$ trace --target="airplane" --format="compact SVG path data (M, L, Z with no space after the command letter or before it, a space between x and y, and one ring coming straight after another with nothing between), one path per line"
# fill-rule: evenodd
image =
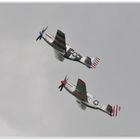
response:
M57 30L57 32L55 36L55 37L47 33L44 32L47 30L48 26L47 27L42 29L43 30L39 32L39 36L36 39L36 41L41 40L43 38L45 42L46 42L51 46L52 46L53 49L54 47L54 52L57 59L62 62L65 58L71 60L79 62L83 64L89 68L95 69L98 64L100 60L98 57L91 58L87 56L85 57L84 57L78 53L74 51L70 45L66 43L65 35L61 30Z
M88 93L86 89L86 85L84 81L80 79L78 79L76 86L70 82L69 81L67 75L61 82L60 86L57 88L60 89L61 92L63 89L64 88L72 95L76 98L76 101L81 109L85 110L87 107L100 110L106 113L111 116L117 116L119 111L120 111L121 107L119 105L115 105L113 108L110 104L104 105L106 104L103 104L89 93Z

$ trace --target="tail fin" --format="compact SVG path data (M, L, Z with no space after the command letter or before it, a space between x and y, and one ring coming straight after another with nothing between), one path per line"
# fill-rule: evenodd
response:
M114 117L118 115L118 113L121 109L121 108L118 104L113 107L112 116L114 116Z
M117 117L119 112L120 112L121 108L118 104L113 106L112 106L108 104L106 108L106 114L107 112L110 116L115 117Z
M92 65L91 65L93 69L94 67L94 70L99 63L100 61L100 58L96 57L95 57L91 59Z

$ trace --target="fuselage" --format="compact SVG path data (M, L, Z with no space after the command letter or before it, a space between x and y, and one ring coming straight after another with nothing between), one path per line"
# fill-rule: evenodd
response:
M78 102L79 101L86 106L91 108L98 109L102 110L103 112L106 108L106 105L104 105L98 101L98 100L89 93L87 91L86 96L87 96L86 100L84 100L80 97L81 93L77 94L79 93L75 94L76 88L76 86L69 82L67 82L64 87L70 94L76 97L77 100L78 98Z
M70 45L66 43L65 48L66 46L66 50L64 51L59 47L54 47L53 43L55 39L55 37L47 33L45 35L47 36L43 37L45 36L42 37L44 40L46 42L54 49L58 51L64 58L69 59L75 61L77 61L85 65L90 68L91 68L91 63L88 64L87 61L91 61L86 59L91 59L88 57L84 57L82 56L78 53L74 51Z

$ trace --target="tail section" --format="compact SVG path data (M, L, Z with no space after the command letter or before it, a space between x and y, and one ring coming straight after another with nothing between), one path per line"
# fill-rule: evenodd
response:
M120 112L121 108L118 104L114 106L112 110L112 116L115 117L119 114L117 113Z
M95 69L99 63L100 62L100 58L96 57L94 58L92 58L91 61L92 65L91 63L91 68L94 68Z
M106 114L107 112L110 116L115 117L119 116L118 115L118 112L120 112L121 108L118 104L112 107L112 106L108 104L106 108Z
M80 62L84 64L89 68L94 68L95 69L98 64L100 61L101 60L97 57L95 57L91 59L91 58L87 56L88 57L82 57L80 60Z

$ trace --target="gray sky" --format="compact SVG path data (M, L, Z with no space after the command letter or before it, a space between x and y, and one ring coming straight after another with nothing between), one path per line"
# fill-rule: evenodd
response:
M139 51L140 53L140 4L61 4L1 4L0 5L0 67L0 136L22 136L26 137L31 136L33 137L38 136L51 136L56 137L61 136L81 136L79 137L88 136L140 136L140 126L139 122L140 114L139 108L140 88L139 84L140 80L139 76L140 68L139 62L140 58ZM67 42L78 52L84 56L100 56L101 62L95 71L90 69L78 63L66 60L62 63L55 59L53 49L42 40L37 42L35 40L40 30L48 25L48 32L54 35L57 29L61 29L66 35ZM88 108L86 111L81 110L77 105L74 98L68 92L64 90L59 95L58 85L67 73L73 83L77 83L77 78L83 79L87 85L87 90L101 101L106 104L110 103L112 105L119 104L122 109L117 118L113 118L99 111Z

